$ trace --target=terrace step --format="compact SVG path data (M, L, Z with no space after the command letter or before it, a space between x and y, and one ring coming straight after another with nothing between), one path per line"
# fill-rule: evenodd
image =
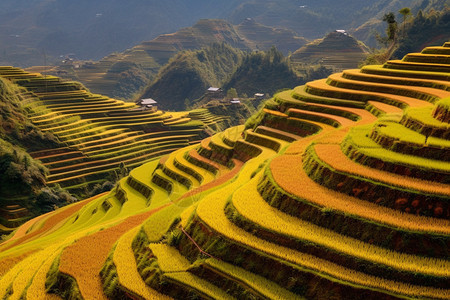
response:
M363 273L392 280L401 281L411 284L445 286L447 270L446 264L450 263L444 259L439 262L418 256L410 255L401 253L359 241L291 216L274 209L258 194L257 187L260 176L256 176L251 181L244 185L233 193L231 205L227 206L226 212L232 222L249 232L268 241L276 240L280 245L306 253ZM429 280L428 276L434 277L437 281Z
M427 102L413 98L404 96L381 93L364 91L354 90L344 88L340 88L328 85L326 80L318 80L307 83L306 91L309 93L323 96L328 97L335 97L344 99L359 100L365 104L368 100L373 100L396 106L404 108L408 106L413 107L418 107L431 106L431 104Z
M450 161L450 141L431 137L428 138L424 135L403 126L396 122L379 120L381 121L374 125L370 134L369 137L382 147L395 152L432 159L446 161Z
M229 295L212 284L198 277L191 273L187 272L191 265L191 263L184 257L180 253L177 249L164 244L151 244L148 246L151 252L150 259L156 258L160 272L162 273L160 279L153 279L149 285L156 288L161 292L170 296L178 298L185 298L189 294L193 293L203 298L216 299L230 299ZM160 280L166 281L166 285L160 285Z
M292 98L303 101L308 103L312 103L328 105L332 105L340 107L364 108L365 105L361 101L342 98L333 97L332 95L328 96L309 93L307 84L302 86L294 87L292 94Z
M423 53L408 53L403 59L403 61L408 62L428 63L439 64L450 64L450 55L433 54L425 53L421 52Z
M351 160L343 153L339 144L317 144L309 147L305 156L304 167L307 174L315 181L324 186L361 199L408 213L422 215L444 218L448 218L447 213L449 206L450 191L448 185L434 182L431 186L430 182L391 173L379 170L379 167L371 166L367 167L356 163ZM440 209L441 215L435 213Z
M197 149L192 149L187 153L186 158L188 161L196 165L201 168L210 172L214 174L217 174L218 172L227 170L227 168L220 164L214 161L204 157L199 154Z
M409 62L408 62L401 60L389 60L384 66L384 68L393 69L409 70L427 72L445 72L449 73L450 71L450 65L434 63Z
M297 99L292 96L293 95L292 91L285 91L279 93L275 95L275 101L280 104L280 111L286 112L289 108L293 108L310 111L322 113L326 113L347 118L351 120L356 121L364 117L364 116L360 114L365 114L363 109L354 108L350 108L339 106L308 102L303 101Z
M427 107L425 108L411 109L407 110L400 121L400 124L408 128L427 136L450 140L450 124L439 120L433 117L433 107Z
M185 172L180 170L174 165L174 160L176 159L172 156L169 156L162 166L161 167L162 170L164 174L171 178L180 184L185 186L188 190L199 185L200 184L198 180L196 178L189 174Z
M283 140L259 133L255 132L251 129L247 129L245 132L245 141L266 148L273 150L273 151L277 152L288 143L284 141Z
M433 54L446 55L450 55L450 49L447 47L441 47L437 46L439 47L428 47L424 48L421 52L423 54Z
M444 184L450 183L450 164L446 162L415 156L398 153L385 149L370 138L369 135L372 130L372 125L367 125L351 129L349 134L343 142L341 146L345 154L354 161L367 166L378 167L376 168L405 176L426 180L440 182Z
M200 265L200 270L195 272L198 276L224 289L223 286L228 287L232 285L240 287L237 291L235 287L232 291L229 287L226 292L230 293L234 291L233 295L236 297L240 297L244 291L251 294L253 297L271 299L302 299L299 296L294 294L261 276L259 276L244 269L216 259L208 258Z
M113 263L116 269L118 282L120 289L124 292L130 293L144 299L159 299L168 300L170 298L157 292L156 290L150 288L144 281L137 270L136 260L133 252L132 245L134 239L139 230L139 226L121 236L113 253Z
M353 125L355 122L347 118L342 117L327 113L315 112L293 108L289 108L287 111L288 116L290 117L308 120L326 124L337 128L341 126L345 127Z
M222 141L227 145L231 147L234 147L236 141L242 137L242 132L244 131L245 125L240 125L238 126L234 126L225 130L222 136Z
M180 184L170 177L165 174L161 169L156 169L153 174L151 182L158 186L164 190L165 190L172 200L173 201L183 196L188 190L184 185Z
M234 149L233 158L235 158L241 161L245 162L251 159L260 155L264 150L265 149L269 150L269 148L266 148L244 140L238 140Z
M404 110L398 107L380 102L374 101L368 101L367 104L366 109L370 112L374 114L375 116L380 117L386 114L402 114Z
M259 133L268 136L283 140L287 142L292 142L300 139L303 138L299 136L291 133L280 130L265 126L264 126L259 125L254 132Z
M446 91L450 90L450 82L442 80L441 81L421 78L422 79L411 78L411 76L407 77L405 73L405 77L397 76L393 76L389 74L384 75L380 74L374 74L377 69L373 66L366 66L361 69L355 69L347 70L343 71L342 77L348 79L355 80L388 84L392 84L399 85L425 87L443 90ZM386 70L379 67L379 71Z
M319 132L322 128L322 124L316 122L303 120L296 118L288 117L286 114L276 111L264 109L264 114L263 118L259 124L268 127L287 132L303 137Z
M211 181L215 179L215 174L206 170L200 168L196 165L190 162L185 158L188 153L196 147L196 145L194 145L183 149L184 150L173 154L175 156L174 160L174 164L176 168L183 172L188 174L195 178L199 183L204 184Z
M410 86L394 84L369 81L361 81L357 79L349 79L343 76L343 73L337 73L329 76L327 82L328 85L354 90L382 93L403 96L414 98L434 103L439 99L450 96L450 92L445 91L443 90L419 86Z

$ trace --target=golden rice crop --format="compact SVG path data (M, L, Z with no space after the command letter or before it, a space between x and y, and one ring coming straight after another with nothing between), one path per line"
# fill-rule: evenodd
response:
M372 245L337 233L333 231L310 223L281 212L269 205L259 194L257 190L258 178L255 178L235 192L232 199L234 207L241 215L257 225L267 229L272 232L278 232L282 235L288 236L323 246L330 249L364 260L372 261L378 264L382 264L396 269L420 273L437 276L450 276L450 262L441 259L429 258L401 253Z
M45 299L47 300L60 299L59 297L53 294L47 294L45 288L45 284L48 272L54 260L60 253L60 251L56 250L60 247L49 247L43 251L45 256L42 259L43 263L36 272L33 278L31 283L26 292L26 299L31 300L36 300Z
M163 272L182 272L187 271L191 264L186 258L181 255L177 249L166 244L150 244L149 247L152 252L158 259L158 264L160 268Z
M406 229L427 232L427 231L446 234L450 233L450 226L441 220L407 214L373 204L326 188L313 181L304 171L302 167L302 159L301 155L283 155L273 159L270 164L271 175L275 184L288 193L317 205L324 207L328 207L352 215L356 215L375 222ZM302 151L307 146L302 145Z
M373 168L366 167L356 163L348 158L341 150L340 144L314 144L314 151L319 159L333 168L338 171L384 182L394 186L398 186L433 194L441 194L450 196L450 186L448 185L435 182L431 184L427 181L378 170Z
M119 284L128 290L146 299L170 299L170 298L160 294L147 286L138 272L136 263L133 251L131 247L132 242L140 227L136 227L123 235L119 240L113 254L113 262L116 267Z
M337 87L328 85L326 79L322 79L306 83L307 87L316 91L320 93L324 93L324 96L329 95L327 94L333 95L336 93L343 93L349 96L345 98L356 97L360 97L360 98L373 96L377 98L382 98L394 102L398 103L400 105L405 105L411 107L418 107L431 106L431 104L425 101L409 97L391 94L388 94L376 92L372 92L342 88Z
M55 212L51 214L40 229L32 232L21 237L15 240L8 244L0 245L0 251L4 251L18 245L28 242L34 238L49 230L54 230L56 225L62 223L60 222L68 218L72 215L91 201L102 195L98 195L85 200L69 206Z
M188 272L174 272L172 273L165 273L164 276L180 285L185 286L189 289L197 290L204 294L205 294L212 298L217 299L224 300L235 299L229 295L224 291L216 286Z
M286 299L302 299L302 297L296 295L281 287L274 282L250 272L246 271L246 270L213 258L208 258L205 262L205 264L212 268L221 272L225 273L227 277L229 276L233 277L236 281L242 282L261 294L265 296L269 299L275 299L279 300Z
M99 273L104 263L111 248L116 240L123 234L134 227L140 224L157 210L153 210L148 212L129 217L124 221L117 225L95 233L80 239L70 246L65 249L62 253L59 268L60 272L66 273L76 279L82 295L87 299L107 299L103 293L100 277Z
M205 223L214 230L225 236L226 238L248 246L254 249L307 268L313 270L315 270L323 274L327 274L338 279L365 287L412 296L425 297L429 297L443 299L450 297L450 291L428 287L418 286L408 284L380 278L342 267L330 262L292 249L286 248L258 238L231 223L224 214L224 210L228 197L234 192L229 185L228 187L215 192L209 195L199 203L197 210L197 216Z

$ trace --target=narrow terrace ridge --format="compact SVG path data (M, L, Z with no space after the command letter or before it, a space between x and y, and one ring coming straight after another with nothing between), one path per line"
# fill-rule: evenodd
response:
M436 182L432 182L395 174L361 165L351 160L343 153L340 144L323 144L319 143L313 146L315 152L320 160L337 171L362 177L363 178L381 182L387 185L405 188L432 195L440 195L450 197L450 191L447 184L443 184Z
M401 107L418 107L431 106L432 104L425 101L414 98L404 96L382 93L362 91L350 89L331 86L327 84L327 80L323 79L310 82L307 85L307 92L314 94L317 94L329 97L337 97L345 99L361 99L361 101L374 100Z
M446 81L433 80L423 79L418 79L405 76L406 77L396 77L385 75L380 75L368 73L364 72L370 70L370 68L366 66L361 69L356 69L344 70L342 74L343 78L369 82L383 83L388 84L401 85L419 87L426 87L438 89L446 91L450 90L450 82Z
M391 84L377 82L363 81L348 78L344 77L344 73L337 73L329 76L328 79L328 84L339 87L367 91L372 91L383 92L389 94L408 95L408 94L415 98L425 100L433 103L438 99L448 97L450 96L450 92L438 89L428 87L416 86L410 86L398 85L397 83Z
M391 226L424 232L432 232L440 234L450 234L450 221L446 220L441 220L405 214L345 195L336 191L330 190L313 181L305 172L302 167L293 169L289 166L301 166L303 162L301 155L282 155L272 160L270 164L271 174L276 184L286 192L299 198L321 207L329 207L333 209L379 223ZM308 144L298 141L296 147L296 152L304 153ZM295 184L302 181L302 185Z

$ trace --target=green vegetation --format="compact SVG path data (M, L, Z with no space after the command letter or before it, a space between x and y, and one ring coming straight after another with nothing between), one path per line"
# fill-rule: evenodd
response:
M437 44L448 41L448 32L450 25L449 17L450 15L450 7L441 9L437 9L427 12L420 11L412 18L403 21L403 32L400 36L398 49L393 53L394 57L400 58L411 52L419 52L423 46L430 43ZM426 51L429 53L433 53L433 47Z
M242 62L239 66L234 74L227 81L223 86L226 91L231 88L235 88L239 94L244 94L252 95L256 93L265 93L272 94L281 88L291 88L300 83L301 81L292 70L283 54L273 47L269 51L263 52L255 52L246 54Z
M162 68L150 86L147 88L142 97L152 97L158 101L158 105L165 109L176 110L185 109L184 105L184 101L187 97L191 102L201 97L210 86L221 86L229 74L233 73L242 60L243 52L233 48L226 44L214 44L209 47L200 50L192 51L186 50L174 56L166 66Z

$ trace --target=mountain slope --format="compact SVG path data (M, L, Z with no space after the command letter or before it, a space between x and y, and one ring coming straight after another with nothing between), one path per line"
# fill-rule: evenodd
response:
M80 83L64 81L57 77L26 72L21 69L10 67L0 67L0 109L1 115L0 140L1 144L0 159L1 168L0 211L0 220L4 231L11 231L29 218L76 200L65 192L69 191L80 198L106 190L110 190L115 182L128 173L128 169L136 166L147 160L155 159L229 126L230 122L228 117L214 115L206 109L189 112L167 113L151 108L121 101L90 93Z
M61 0L5 0L0 2L0 65L32 66L59 62L59 56L74 53L80 59L86 60L90 59L97 60L111 53L123 51L143 41L148 41L162 34L176 31L185 26L189 26L201 18L220 18L229 20L234 24L239 24L247 18L254 18L258 23L277 28L285 28L295 31L297 35L311 39L318 38L335 29L345 29L351 32L367 22L375 22L379 24L383 14L390 11L396 12L400 8L406 6L413 7L414 14L420 9L440 9L445 1L439 0L417 0L413 1L399 0L355 1L305 0L300 3L296 0L275 1L271 0L256 0L210 1L190 0L148 1L132 0L125 2L118 0L77 1ZM360 34L354 34L358 39L367 42L371 28L365 25Z
M256 93L272 94L279 89L290 88L300 84L301 80L292 70L286 58L275 48L273 48L268 51L262 52L262 51L250 53L247 54L241 64L228 80L224 83L223 87L226 91L230 88L235 88L239 94L243 94L252 95Z
M185 99L194 100L200 98L210 86L221 86L228 76L233 73L240 64L244 55L241 51L222 43L223 44L214 44L201 50L193 51L184 51L175 56L160 72L151 85L146 88L141 98L151 97L157 100L159 105L165 109L174 110L179 110L184 109Z
M269 50L272 46L276 46L286 55L290 51L294 51L306 43L305 39L297 36L290 30L268 27L250 20L246 20L236 27L224 20L203 19L199 21L191 27L187 27L173 33L161 35L154 39L140 44L121 53L114 53L96 62L67 61L59 66L52 68L37 67L29 68L30 71L44 72L81 82L92 91L98 93L122 99L132 99L144 89L153 80L159 69L167 63L171 57L183 50L193 50L207 47L214 43L226 43L237 49L250 50ZM214 76L207 80L210 85L219 85L218 81L213 78L217 75L209 74ZM194 92L191 96L189 92L183 99L188 98L192 100L199 96L198 92Z
M295 51L290 57L291 62L295 65L302 64L320 64L338 71L346 68L354 68L358 67L359 62L363 61L368 54L368 50L366 46L351 36L346 32L339 32L335 31L326 35L324 38L316 40Z
M176 299L199 298L227 299L233 297L299 299L389 299L420 298L449 299L450 188L450 91L450 42L384 64L349 70L278 93L244 126L233 127L135 169L109 193L90 198L27 223L0 246L0 298L42 298L54 296L92 299L105 298Z

